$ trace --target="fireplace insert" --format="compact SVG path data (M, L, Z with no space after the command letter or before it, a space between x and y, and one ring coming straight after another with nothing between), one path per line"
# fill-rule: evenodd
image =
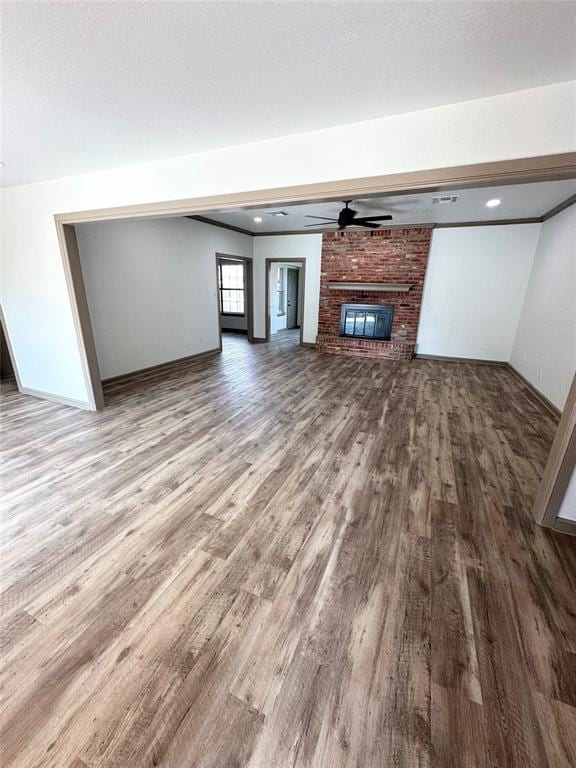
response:
M390 340L393 315L393 306L386 305L342 304L341 308L340 323L340 336L377 340Z

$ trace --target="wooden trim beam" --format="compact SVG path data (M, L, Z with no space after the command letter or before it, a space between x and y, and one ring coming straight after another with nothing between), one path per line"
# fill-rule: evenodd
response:
M165 201L91 210L67 212L56 214L56 222L71 224L98 221L150 217L184 216L227 210L247 210L265 205L281 205L300 204L304 202L341 200L343 196L367 198L384 194L408 194L439 191L447 188L460 189L501 184L515 184L576 178L576 152L529 158L392 174L381 176L309 184L172 201Z
M88 396L88 405L91 410L101 410L104 406L104 400L92 328L83 278L76 234L74 226L63 223L57 220L56 225L67 287L72 309L73 318L76 329L81 360Z

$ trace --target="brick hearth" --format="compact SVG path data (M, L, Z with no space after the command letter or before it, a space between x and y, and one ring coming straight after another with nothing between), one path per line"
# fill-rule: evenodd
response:
M324 233L322 247L319 324L316 346L322 351L348 355L403 360L410 359L414 354L431 233L431 228L406 228L400 229ZM371 340L340 337L340 306L345 303L393 305L394 315L390 341ZM406 293L330 289L327 284L336 282L375 283L410 283L414 286Z

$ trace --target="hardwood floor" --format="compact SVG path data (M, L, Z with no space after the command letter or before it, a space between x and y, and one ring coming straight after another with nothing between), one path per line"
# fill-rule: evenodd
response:
M385 766L455 768L567 768L576 765L576 541L533 526L528 513L556 426L550 416L511 372L501 367L428 361L389 363L326 355L293 345L287 335L268 345L226 338L224 353L107 385L105 411L94 414L23 396L10 389L3 394L2 691L1 766L23 768L381 768Z

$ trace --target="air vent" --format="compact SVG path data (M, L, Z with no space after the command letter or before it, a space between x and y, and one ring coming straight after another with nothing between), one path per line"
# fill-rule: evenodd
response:
M455 203L459 199L459 195L448 195L450 196L445 196L433 197L432 201L434 205L435 204L448 204Z
M282 217L287 216L289 215L285 212L283 211L273 211L275 212L270 212L270 215L278 217Z

